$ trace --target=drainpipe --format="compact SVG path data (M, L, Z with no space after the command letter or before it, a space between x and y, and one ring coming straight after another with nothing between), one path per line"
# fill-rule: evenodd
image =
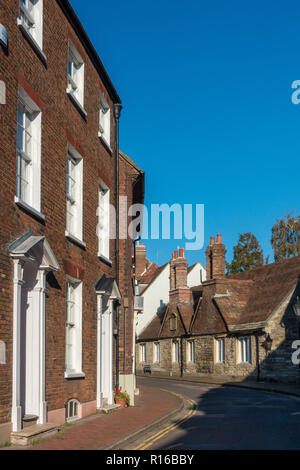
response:
M115 256L116 262L116 282L119 289L119 121L121 113L122 107L120 103L116 103L114 106L115 130L115 158L116 162L115 185L116 214L116 242L115 246L116 252ZM116 337L116 388L119 389L119 304L117 301L116 308L116 328L117 332Z
M259 349L259 340L258 333L255 334L256 344L256 357L257 375L257 382L260 382L260 366Z

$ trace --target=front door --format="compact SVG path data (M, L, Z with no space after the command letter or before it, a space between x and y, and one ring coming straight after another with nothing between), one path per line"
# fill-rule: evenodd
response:
M22 286L21 301L21 397L22 415L30 415L39 416L40 390L40 303L37 275L37 268L33 262L27 262L24 271L24 285Z

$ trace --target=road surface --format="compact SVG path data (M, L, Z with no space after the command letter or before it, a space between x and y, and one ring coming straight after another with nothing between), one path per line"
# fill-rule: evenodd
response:
M157 378L138 378L138 383L148 386L171 391L185 397L185 408L181 415L147 433L140 435L138 439L131 442L127 449L154 450L255 450L300 450L300 399L292 397L250 389L231 387L225 387ZM184 418L184 422L177 422Z

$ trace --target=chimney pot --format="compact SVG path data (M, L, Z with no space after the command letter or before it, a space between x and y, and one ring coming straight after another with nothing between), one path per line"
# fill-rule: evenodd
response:
M210 246L213 246L215 243L215 237L210 237Z
M183 248L179 250L179 256L180 258L184 258L185 256L185 249Z
M219 234L217 236L217 244L222 244L222 236L223 235Z

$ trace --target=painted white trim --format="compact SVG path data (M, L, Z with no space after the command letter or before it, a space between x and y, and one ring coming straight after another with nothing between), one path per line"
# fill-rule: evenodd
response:
M46 270L42 269L38 271L39 281L39 292L40 314L40 391L39 395L40 399L39 410L40 411L39 416L38 424L46 424L47 420L47 408L45 386L46 381L45 372L45 366L46 334L45 307L45 299L47 291L46 286Z
M12 431L17 432L21 431L22 425L22 415L20 391L21 358L21 290L24 283L23 279L24 269L24 263L18 259L13 259L14 267L14 287L13 310L13 363L12 398Z
M19 198L20 197L15 196L15 203L19 206L23 208L30 213L43 221L47 220L46 219L45 215L35 209Z
M65 371L64 376L65 379L70 379L81 378L85 378L85 373L81 372L75 373L77 372L71 372Z
M97 407L99 410L102 406L103 400L103 394L101 377L102 359L102 346L101 342L102 336L102 301L103 299L101 294L97 296L97 391L96 393Z

